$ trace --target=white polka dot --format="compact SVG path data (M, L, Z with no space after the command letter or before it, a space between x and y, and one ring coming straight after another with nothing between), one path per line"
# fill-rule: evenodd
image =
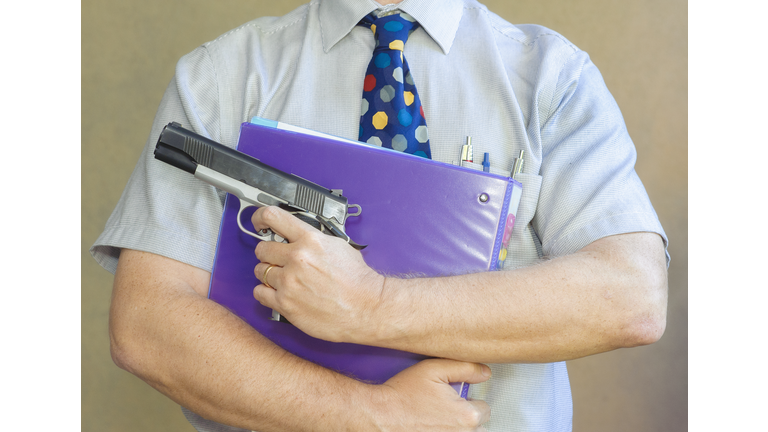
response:
M373 136L367 140L367 143L373 145L380 147L382 146L382 142L381 139L375 136Z
M428 131L426 126L422 125L418 127L417 127L415 131L415 136L417 140L421 143L424 143L428 141Z
M404 135L400 134L396 134L392 140L392 147L394 150L401 151L401 152L406 150L408 145L407 140Z
M383 102L387 103L391 101L394 97L395 95L395 89L390 85L386 85L381 89L380 93L380 97Z
M393 77L397 82L402 83L403 83L403 71L401 67L398 67L393 70Z

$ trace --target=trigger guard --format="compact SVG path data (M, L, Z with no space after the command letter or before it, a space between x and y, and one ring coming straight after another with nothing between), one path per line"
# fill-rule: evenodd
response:
M240 208L237 215L237 223L239 227L242 232L263 241L269 241L270 237L269 234L264 235L260 235L256 233L250 231L245 228L242 223L241 218L242 213L245 209L249 207L253 207L254 206L244 205L242 199L240 202Z
M237 215L237 222L239 227L242 232L246 234L262 241L275 241L284 243L288 243L284 238L270 229L267 229L265 234L261 235L254 232L250 231L243 226L241 219L242 212L249 207L257 207L252 205L243 205L243 202L241 200L241 205Z

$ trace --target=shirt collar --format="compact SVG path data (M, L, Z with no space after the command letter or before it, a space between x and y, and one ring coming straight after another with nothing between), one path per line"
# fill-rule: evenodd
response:
M448 54L454 40L464 9L464 0L403 0L397 7L415 18L428 34L440 47L444 54ZM321 0L318 11L323 41L323 48L326 53L353 29L361 19L381 6L373 0Z

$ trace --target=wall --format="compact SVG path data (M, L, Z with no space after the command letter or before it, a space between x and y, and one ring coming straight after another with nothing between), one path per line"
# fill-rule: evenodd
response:
M683 0L641 0L629 2L614 0L544 0L525 2L495 0L485 2L490 9L513 23L537 23L553 28L590 54L620 106L638 151L637 168L669 237L672 260L669 275L670 296L667 332L660 342L649 347L621 350L569 362L575 409L574 431L687 431L687 97L687 2ZM283 15L303 1L180 0L118 2L98 0L84 0L82 6L82 431L194 431L182 416L178 406L136 378L114 366L110 359L107 326L112 277L92 260L88 252L115 205L146 140L157 107L179 56L256 16Z

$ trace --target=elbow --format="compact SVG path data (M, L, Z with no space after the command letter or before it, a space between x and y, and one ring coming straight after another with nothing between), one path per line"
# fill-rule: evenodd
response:
M155 356L157 350L147 345L146 340L129 326L125 325L116 325L111 316L109 325L110 347L110 354L115 365L142 380L160 392L167 395L170 389L168 372L158 368L158 362Z
M116 320L115 317L110 317L109 329L110 345L110 352L112 359L116 366L133 374L139 376L140 374L141 357L139 347L140 343L137 343L135 335L129 328Z
M658 317L645 317L629 324L623 333L621 347L628 348L649 345L654 343L660 340L664 333L666 328L666 317L656 316Z
M633 307L628 307L621 326L622 330L620 334L621 341L620 346L625 348L649 345L659 341L666 330L668 293L666 270L653 277L645 279L644 283L640 284L640 288L634 288L642 295L633 302Z
M111 324L109 333L110 339L110 351L111 357L115 365L124 370L131 372L133 370L130 352L123 336L118 334L113 328Z
M610 237L595 243L589 250L599 253L605 266L603 274L607 276L604 294L606 309L605 319L599 324L607 336L603 340L614 349L647 345L657 342L664 334L667 322L668 280L665 249L661 237L653 233L643 232Z

